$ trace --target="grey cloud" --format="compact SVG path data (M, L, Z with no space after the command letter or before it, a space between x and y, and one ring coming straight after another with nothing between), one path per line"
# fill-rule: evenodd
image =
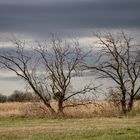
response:
M49 0L45 2L45 0L41 0L39 5L27 4L29 3L25 0L26 6L21 1L16 3L17 0L13 0L16 4L3 4L0 5L0 32L22 32L32 34L39 34L39 35L52 32L58 32L66 34L69 32L73 33L78 31L79 32L86 30L91 30L95 28L140 28L140 0L120 0L116 1L106 0L89 0L87 1L79 0L75 2L74 0L68 3L64 0L60 0L56 3L52 0L52 5L47 3L51 3L51 1ZM37 3L37 0L33 1Z
M65 3L77 2L74 0L56 0L58 1L54 0L9 0L11 1L7 0L0 0L0 4L24 4L29 5L29 4L33 5L38 4L53 4L64 3L67 2ZM85 0L77 0L79 2L84 2ZM87 0L85 1L97 1L95 0Z

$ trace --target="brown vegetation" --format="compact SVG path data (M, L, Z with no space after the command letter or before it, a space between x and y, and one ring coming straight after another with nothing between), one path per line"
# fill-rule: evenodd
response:
M85 105L75 106L77 107L71 107L64 109L64 111L67 117L83 118L98 117L96 116L103 117L110 117L115 116L113 117L120 116L119 107L114 105L114 103L113 102L105 101L101 100L103 101L99 101L91 102ZM13 102L11 103L0 103L0 114L1 118L3 116L9 117L7 116L31 116L48 117L52 117L51 114L44 104L39 102L27 102L25 103ZM138 101L136 101L134 105L134 110L140 110L140 102ZM57 110L57 104L56 102L52 102L51 105L55 108L53 109Z

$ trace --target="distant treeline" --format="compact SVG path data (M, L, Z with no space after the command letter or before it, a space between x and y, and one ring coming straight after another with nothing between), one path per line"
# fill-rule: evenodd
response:
M12 94L8 96L1 94L0 95L0 103L9 102L26 102L35 101L39 101L40 100L39 97L35 96L33 93L29 92L25 92L17 90L15 90ZM135 100L140 100L140 94L138 94L135 98Z
M33 100L37 101L40 99L38 97L34 96L35 95L30 92L25 92L17 90L15 90L12 94L8 96L1 94L0 95L0 103L9 102L24 102L33 101Z

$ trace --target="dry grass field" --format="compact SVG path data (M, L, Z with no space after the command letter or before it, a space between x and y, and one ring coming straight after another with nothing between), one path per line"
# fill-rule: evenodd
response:
M79 118L87 118L100 116L101 117L115 117L120 115L119 108L119 107L110 102L104 101L97 101L90 104L77 106L75 107L66 108L64 111L66 115L66 116L70 117ZM1 117L8 116L30 116L49 117L50 115L49 111L48 111L42 103L36 102L19 103L19 102L11 102L7 103L0 103L0 115ZM140 112L140 103L138 100L134 105L134 109L133 114L135 111ZM56 108L56 104L54 101L52 104L55 109L58 109Z

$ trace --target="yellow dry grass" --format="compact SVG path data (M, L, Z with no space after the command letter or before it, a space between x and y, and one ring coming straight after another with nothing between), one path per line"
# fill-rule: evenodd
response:
M24 115L24 111L23 113L24 108L30 103L22 103L14 102L10 102L8 103L0 103L0 116L19 116Z
M102 116L107 117L118 116L119 114L119 107L114 105L113 103L106 101L97 101L90 103L91 104L77 106L75 107L65 108L64 111L66 115L66 116L71 117L90 117L88 118L95 116ZM10 103L0 103L0 116L48 116L52 115L50 113L42 103L36 102L18 103L20 102L14 102ZM140 103L138 100L134 105L134 107L136 110L140 110ZM57 102L52 102L52 105L55 110L57 110L56 103Z

